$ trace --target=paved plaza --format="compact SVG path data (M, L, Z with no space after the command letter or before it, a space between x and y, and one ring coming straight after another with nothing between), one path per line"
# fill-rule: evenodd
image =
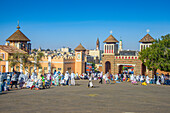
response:
M84 80L76 80L77 86L65 86L57 87L53 86L49 89L39 90L31 90L27 89L10 91L0 95L0 112L3 113L31 113L29 112L36 113L34 112L41 113L48 113L52 112L57 113L57 112L68 113L83 113L81 112L90 113L106 113L110 112L115 113L168 113L170 110L170 86L164 86L150 85L146 86L138 85L133 85L127 82L114 84L99 84L98 81L93 81L95 88L87 88L88 81Z

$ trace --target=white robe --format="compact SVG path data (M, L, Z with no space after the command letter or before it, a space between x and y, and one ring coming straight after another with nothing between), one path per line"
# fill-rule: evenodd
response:
M65 73L65 75L64 79L67 81L69 78L69 74L67 73Z
M133 73L130 77L130 80L133 81L134 79Z
M156 82L157 85L161 85L159 81L159 78Z
M75 85L75 74L73 73L71 73L71 85Z
M164 81L164 76L162 74L161 78L161 82L163 85Z
M150 79L147 75L146 78L146 83L149 84L150 82L149 81Z
M141 75L140 81L144 81L143 75L142 77Z
M89 83L90 87L93 87L92 79L92 75L90 78L89 76Z
M137 75L136 78L137 81L139 81L139 75Z

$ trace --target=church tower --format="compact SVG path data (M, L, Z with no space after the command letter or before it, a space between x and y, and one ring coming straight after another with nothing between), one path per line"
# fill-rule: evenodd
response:
M119 42L120 41L116 41L118 40L114 37L113 37L112 33L104 42L105 43L104 46L104 54L110 54L114 55L118 54L118 44L115 44Z
M23 50L29 53L31 52L31 43L29 43L30 41L31 40L27 38L19 29L20 29L19 22L18 20L18 22L17 31L10 36L6 41L7 41L6 45L14 46L18 48L19 49Z
M80 74L85 73L85 53L86 49L81 45L81 43L74 49L75 51L75 73L76 73Z
M115 61L115 56L118 55L118 44L116 43L120 42L112 35L112 31L110 32L111 34L103 43L105 43L104 46L104 52L102 58L102 69L104 74L108 72L110 73L114 73L115 75L115 68L116 70Z
M151 46L153 41L155 41L153 37L151 35L150 37L149 30L147 30L147 34L139 41L140 43L140 51L141 51L146 48Z
M97 38L96 45L96 50L100 50L100 45L99 38Z
M119 51L122 51L122 40L120 40L119 43Z

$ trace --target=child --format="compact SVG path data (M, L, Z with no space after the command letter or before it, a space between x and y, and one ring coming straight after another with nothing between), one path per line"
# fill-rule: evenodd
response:
M145 82L145 78L142 83L142 85L147 86L147 83Z
M42 74L42 84L44 90L45 88L45 78Z
M4 88L4 91L9 91L9 86L7 84L7 80L5 80L3 84Z

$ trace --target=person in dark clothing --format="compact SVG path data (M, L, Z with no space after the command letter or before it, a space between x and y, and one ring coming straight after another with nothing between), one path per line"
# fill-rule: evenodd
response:
M103 77L103 72L101 72L100 75L100 79L99 83L103 84L102 83Z
M156 84L157 79L157 75L155 73L154 78L155 81L153 82Z
M123 82L123 73L121 73L121 82Z

